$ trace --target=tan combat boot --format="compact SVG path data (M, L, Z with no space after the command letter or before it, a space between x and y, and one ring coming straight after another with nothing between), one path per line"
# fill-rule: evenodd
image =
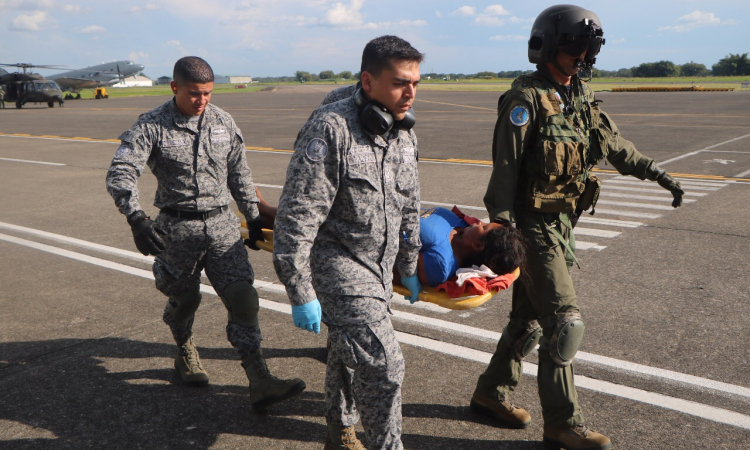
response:
M513 428L520 429L528 427L531 421L531 417L526 410L515 405L507 399L500 400L495 398L486 397L474 392L470 405L471 409L476 413L496 419L502 424L508 427Z
M545 447L549 449L584 450L608 450L612 448L610 439L603 435L590 429L586 426L582 424L571 428L566 428L560 429L544 426L543 437L543 443Z
M355 430L353 426L345 427L340 429L340 445L338 442L334 443L331 439L330 435L332 426L329 425L329 432L323 450L366 450L361 441L357 439Z
M177 355L175 359L174 367L178 372L182 380L190 387L198 387L207 386L209 379L207 373L203 368L193 341L192 335L188 341L178 347Z
M262 353L261 349L257 349L252 355L242 358L242 365L245 369L248 378L250 382L250 396L252 404L252 408L257 412L265 411L268 407L275 403L291 398L301 393L306 387L305 383L300 379L296 378L289 380L283 380L276 377L271 374Z

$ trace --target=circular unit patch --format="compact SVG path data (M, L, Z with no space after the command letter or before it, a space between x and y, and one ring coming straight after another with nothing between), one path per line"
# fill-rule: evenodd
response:
M313 138L308 144L306 150L306 155L310 160L315 161L320 161L324 159L326 155L328 150L327 143L323 139L317 138Z
M518 126L522 126L526 125L529 121L529 109L522 105L517 105L511 109L509 116L510 121L513 125Z
M115 154L116 159L117 158L123 158L127 156L130 152L130 148L128 146L124 145L120 145L117 150Z

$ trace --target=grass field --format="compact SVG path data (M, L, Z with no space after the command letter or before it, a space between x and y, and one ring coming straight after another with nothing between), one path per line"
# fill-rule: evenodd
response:
M742 89L742 83L750 83L750 75L739 77L710 77L694 78L686 77L664 78L595 78L589 83L594 91L608 91L616 87L635 87L642 86L652 87L659 86L680 87L701 86L705 88L732 88L736 91L743 91L750 92L748 88ZM430 80L421 80L420 89L427 90L454 91L483 91L502 92L508 90L513 80L509 79L469 79L458 81ZM126 97L170 95L172 91L168 85L161 86L121 88L108 88L107 92L111 98ZM259 83L249 84L246 88L238 89L232 84L215 85L214 93L248 93L271 89L278 86L291 85L299 85L295 82L283 82L281 83ZM82 98L94 98L94 92L90 90L85 90L81 92ZM309 82L313 85L332 85L332 82ZM349 83L337 83L336 87L343 86Z

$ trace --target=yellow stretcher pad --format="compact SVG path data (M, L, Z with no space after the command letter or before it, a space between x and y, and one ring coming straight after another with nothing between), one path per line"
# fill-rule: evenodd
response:
M448 309L457 310L463 310L475 308L483 304L500 291L493 290L481 295L471 296L466 297L452 298L444 291L437 291L431 287L425 287L422 293L419 294L419 300L435 304ZM269 252L273 252L273 230L263 229L263 234L266 241L262 242L260 241L256 242L256 246ZM402 286L398 286L394 285L394 291L402 295L406 296L410 295L409 290ZM241 226L240 232L244 240L249 238L249 233L246 227L246 223L243 219ZM513 273L517 279L521 271L517 268Z

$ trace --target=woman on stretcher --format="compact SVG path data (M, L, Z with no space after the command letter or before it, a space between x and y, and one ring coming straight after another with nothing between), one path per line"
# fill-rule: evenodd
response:
M454 207L453 211L443 208L433 208L422 213L420 221L420 238L422 242L418 263L418 278L423 285L435 288L439 287L453 297L460 296L450 294L463 293L464 289L457 289L456 282L451 280L459 269L484 266L496 275L505 275L524 265L526 257L524 239L520 232L508 224L486 223L462 213L458 208ZM257 187L256 193L260 201L259 207L263 228L272 229L277 208L265 201ZM401 275L394 268L394 284L400 284ZM490 283L489 290L493 287Z

